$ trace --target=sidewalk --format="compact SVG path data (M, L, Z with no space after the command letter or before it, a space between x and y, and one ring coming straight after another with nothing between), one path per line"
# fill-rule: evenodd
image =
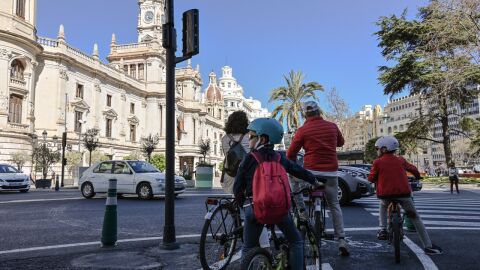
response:
M2 258L0 255L0 269L127 269L131 270L142 269L190 270L201 269L200 261L198 256L199 252L199 239L177 239L177 243L180 243L180 248L175 250L164 250L160 248L161 240L137 242L119 242L115 248L101 248L99 244L86 247L73 247L51 250L35 251L35 257L31 257L31 252L29 258L25 258L26 253L22 253L23 256L13 256L14 259Z

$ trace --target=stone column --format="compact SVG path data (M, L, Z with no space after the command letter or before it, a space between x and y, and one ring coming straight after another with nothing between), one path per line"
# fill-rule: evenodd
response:
M0 128L5 128L7 124L8 119L9 85L9 81L10 65L9 67L10 52L5 49L0 49Z
M63 103L65 103L65 97L67 85L66 85L69 78L68 79L67 68L62 66L61 66L59 70L59 77L57 87L55 105L56 103L56 113L55 115L56 119L57 131L61 130L62 131L63 131L66 119L65 111L65 107L63 106L67 106L69 105Z
M94 115L95 119L94 128L99 129L100 129L101 118L102 114L101 103L101 94L102 90L99 81L96 81L94 87L95 88L94 95L94 107L92 112Z
M166 113L165 109L166 103L165 105L165 101L160 101L159 104L159 114L160 114L158 119L159 121L159 133L161 137L164 137L165 135L165 124L166 118L165 113Z

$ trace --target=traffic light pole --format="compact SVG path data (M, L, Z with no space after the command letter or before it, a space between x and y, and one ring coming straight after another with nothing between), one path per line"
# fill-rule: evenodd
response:
M167 20L163 27L163 46L166 50L166 145L166 157L165 190L165 219L162 248L168 250L178 249L180 247L176 242L176 237L174 219L174 199L175 201L174 190L175 144L175 69L176 63L175 59L176 45L176 36L174 24L174 0L166 0L166 13Z

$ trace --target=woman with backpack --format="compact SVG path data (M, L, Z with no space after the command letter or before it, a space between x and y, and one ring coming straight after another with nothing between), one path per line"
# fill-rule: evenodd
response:
M223 165L222 176L220 181L222 187L226 193L232 194L233 185L237 170L240 163L246 154L250 151L249 147L248 132L247 128L249 124L248 117L244 111L234 111L228 118L224 130L226 135L221 138L223 152L225 157Z
M290 251L289 261L291 269L304 269L303 244L302 238L294 223L289 211L290 205L290 189L287 172L298 178L307 181L315 187L322 186L313 174L286 158L284 154L274 151L274 144L281 143L283 136L283 127L277 120L269 118L260 118L253 121L248 127L249 145L252 150L244 159L240 165L235 180L233 189L236 202L244 207L245 214L242 255L243 256L251 249L259 245L259 238L264 227L263 224L275 224L282 231L289 243Z

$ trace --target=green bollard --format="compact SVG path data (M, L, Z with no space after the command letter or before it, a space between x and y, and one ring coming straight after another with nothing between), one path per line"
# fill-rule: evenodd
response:
M407 229L407 231L412 232L416 232L416 229L414 225L410 219L407 215L404 215L404 225ZM414 203L414 199L412 195L412 200Z
M105 212L101 239L102 247L114 247L116 243L117 239L117 179L109 179L108 196L106 202L106 208Z

